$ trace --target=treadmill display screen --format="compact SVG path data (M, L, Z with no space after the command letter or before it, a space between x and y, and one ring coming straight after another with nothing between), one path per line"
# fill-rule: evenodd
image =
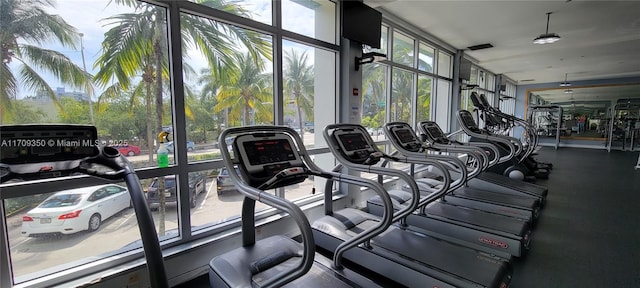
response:
M289 142L285 139L273 139L271 140L252 141L243 143L248 159L251 165L261 165L271 163L275 163L294 160L296 159L295 155Z
M352 151L362 150L370 148L370 147L367 142L363 135L360 133L348 133L350 134L345 134L339 135L339 139L342 143L343 146L347 152Z
M439 127L429 126L431 127L427 127L427 131L431 136L432 138L437 139L441 138L445 138L443 134L440 129L437 128Z
M394 131L399 141L403 144L409 143L416 142L416 139L414 135L410 130L406 129L396 129L398 130Z
M468 113L462 113L460 114L463 124L470 129L474 130L477 129L477 125L476 125L475 121L471 115L467 112Z
M94 126L80 125L15 125L13 126L2 126L0 136L0 162L7 164L19 164L77 160L95 156L99 154L97 136L97 131Z

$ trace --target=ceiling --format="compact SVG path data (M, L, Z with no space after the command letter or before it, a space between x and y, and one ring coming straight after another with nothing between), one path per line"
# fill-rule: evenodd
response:
M640 1L433 1L403 0L363 0L366 4L403 19L409 23L451 45L478 61L476 64L496 74L503 74L521 85L564 81L566 75L569 81L630 77L640 76ZM539 35L545 33L547 17L546 12L553 12L550 17L549 32L559 34L562 39L556 43L543 45L532 44L532 40ZM467 47L490 42L495 47L471 52Z

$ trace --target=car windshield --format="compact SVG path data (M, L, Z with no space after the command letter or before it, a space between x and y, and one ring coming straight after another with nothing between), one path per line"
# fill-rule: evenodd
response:
M60 195L55 195L47 199L37 207L44 208L49 208L64 207L77 205L81 199L81 194L64 194Z

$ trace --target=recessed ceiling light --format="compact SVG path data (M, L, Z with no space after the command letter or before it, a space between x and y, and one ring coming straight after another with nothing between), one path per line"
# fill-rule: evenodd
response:
M486 44L481 44L467 47L469 50L474 51L478 50L491 48L494 47L493 45L489 43L484 43Z

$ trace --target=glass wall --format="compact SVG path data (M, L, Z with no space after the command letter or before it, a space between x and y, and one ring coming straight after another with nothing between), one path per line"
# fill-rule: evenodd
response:
M389 121L403 121L415 126L419 121L441 119L448 125L451 90L452 57L449 52L428 42L428 40L387 23L382 26L382 48L371 50L387 54L388 61L362 65L363 84L362 93L363 97L362 124L369 130L371 135L382 138L380 126Z
M46 123L90 124L97 126L101 143L116 147L137 169L163 246L189 242L195 234L214 233L237 226L242 198L228 178L228 171L220 160L220 148L229 145L233 139L217 139L224 128L260 124L287 125L297 130L308 148L327 147L321 135L314 130L336 121L337 59L337 5L331 1L283 1L279 3L268 1L175 1L164 7L135 1L59 1L15 2L3 9L3 30L16 31L9 50L21 52L8 55L1 64L11 77L2 78L8 85L0 85L1 124ZM101 181L75 177L54 188L42 189L48 185L26 182L2 187L1 201L5 212L10 259L2 259L2 269L12 269L15 284L55 273L70 273L70 268L106 259L140 248L140 237L133 210L123 183L106 186ZM309 180L287 190L269 191L290 199L303 201L323 194L324 182ZM34 31L34 27L25 27L17 20L31 14L60 16L42 24L61 29L32 37L20 37ZM169 168L157 168L156 152L162 144L170 151ZM329 154L317 154L314 161L326 170L336 164ZM177 26L169 26L169 11L180 11L180 32L168 37ZM175 141L160 144L156 137L161 130L171 133ZM78 207L103 202L102 210ZM57 210L52 204L75 208L68 211ZM266 210L266 206L257 203L256 210ZM180 40L173 47L169 39Z

